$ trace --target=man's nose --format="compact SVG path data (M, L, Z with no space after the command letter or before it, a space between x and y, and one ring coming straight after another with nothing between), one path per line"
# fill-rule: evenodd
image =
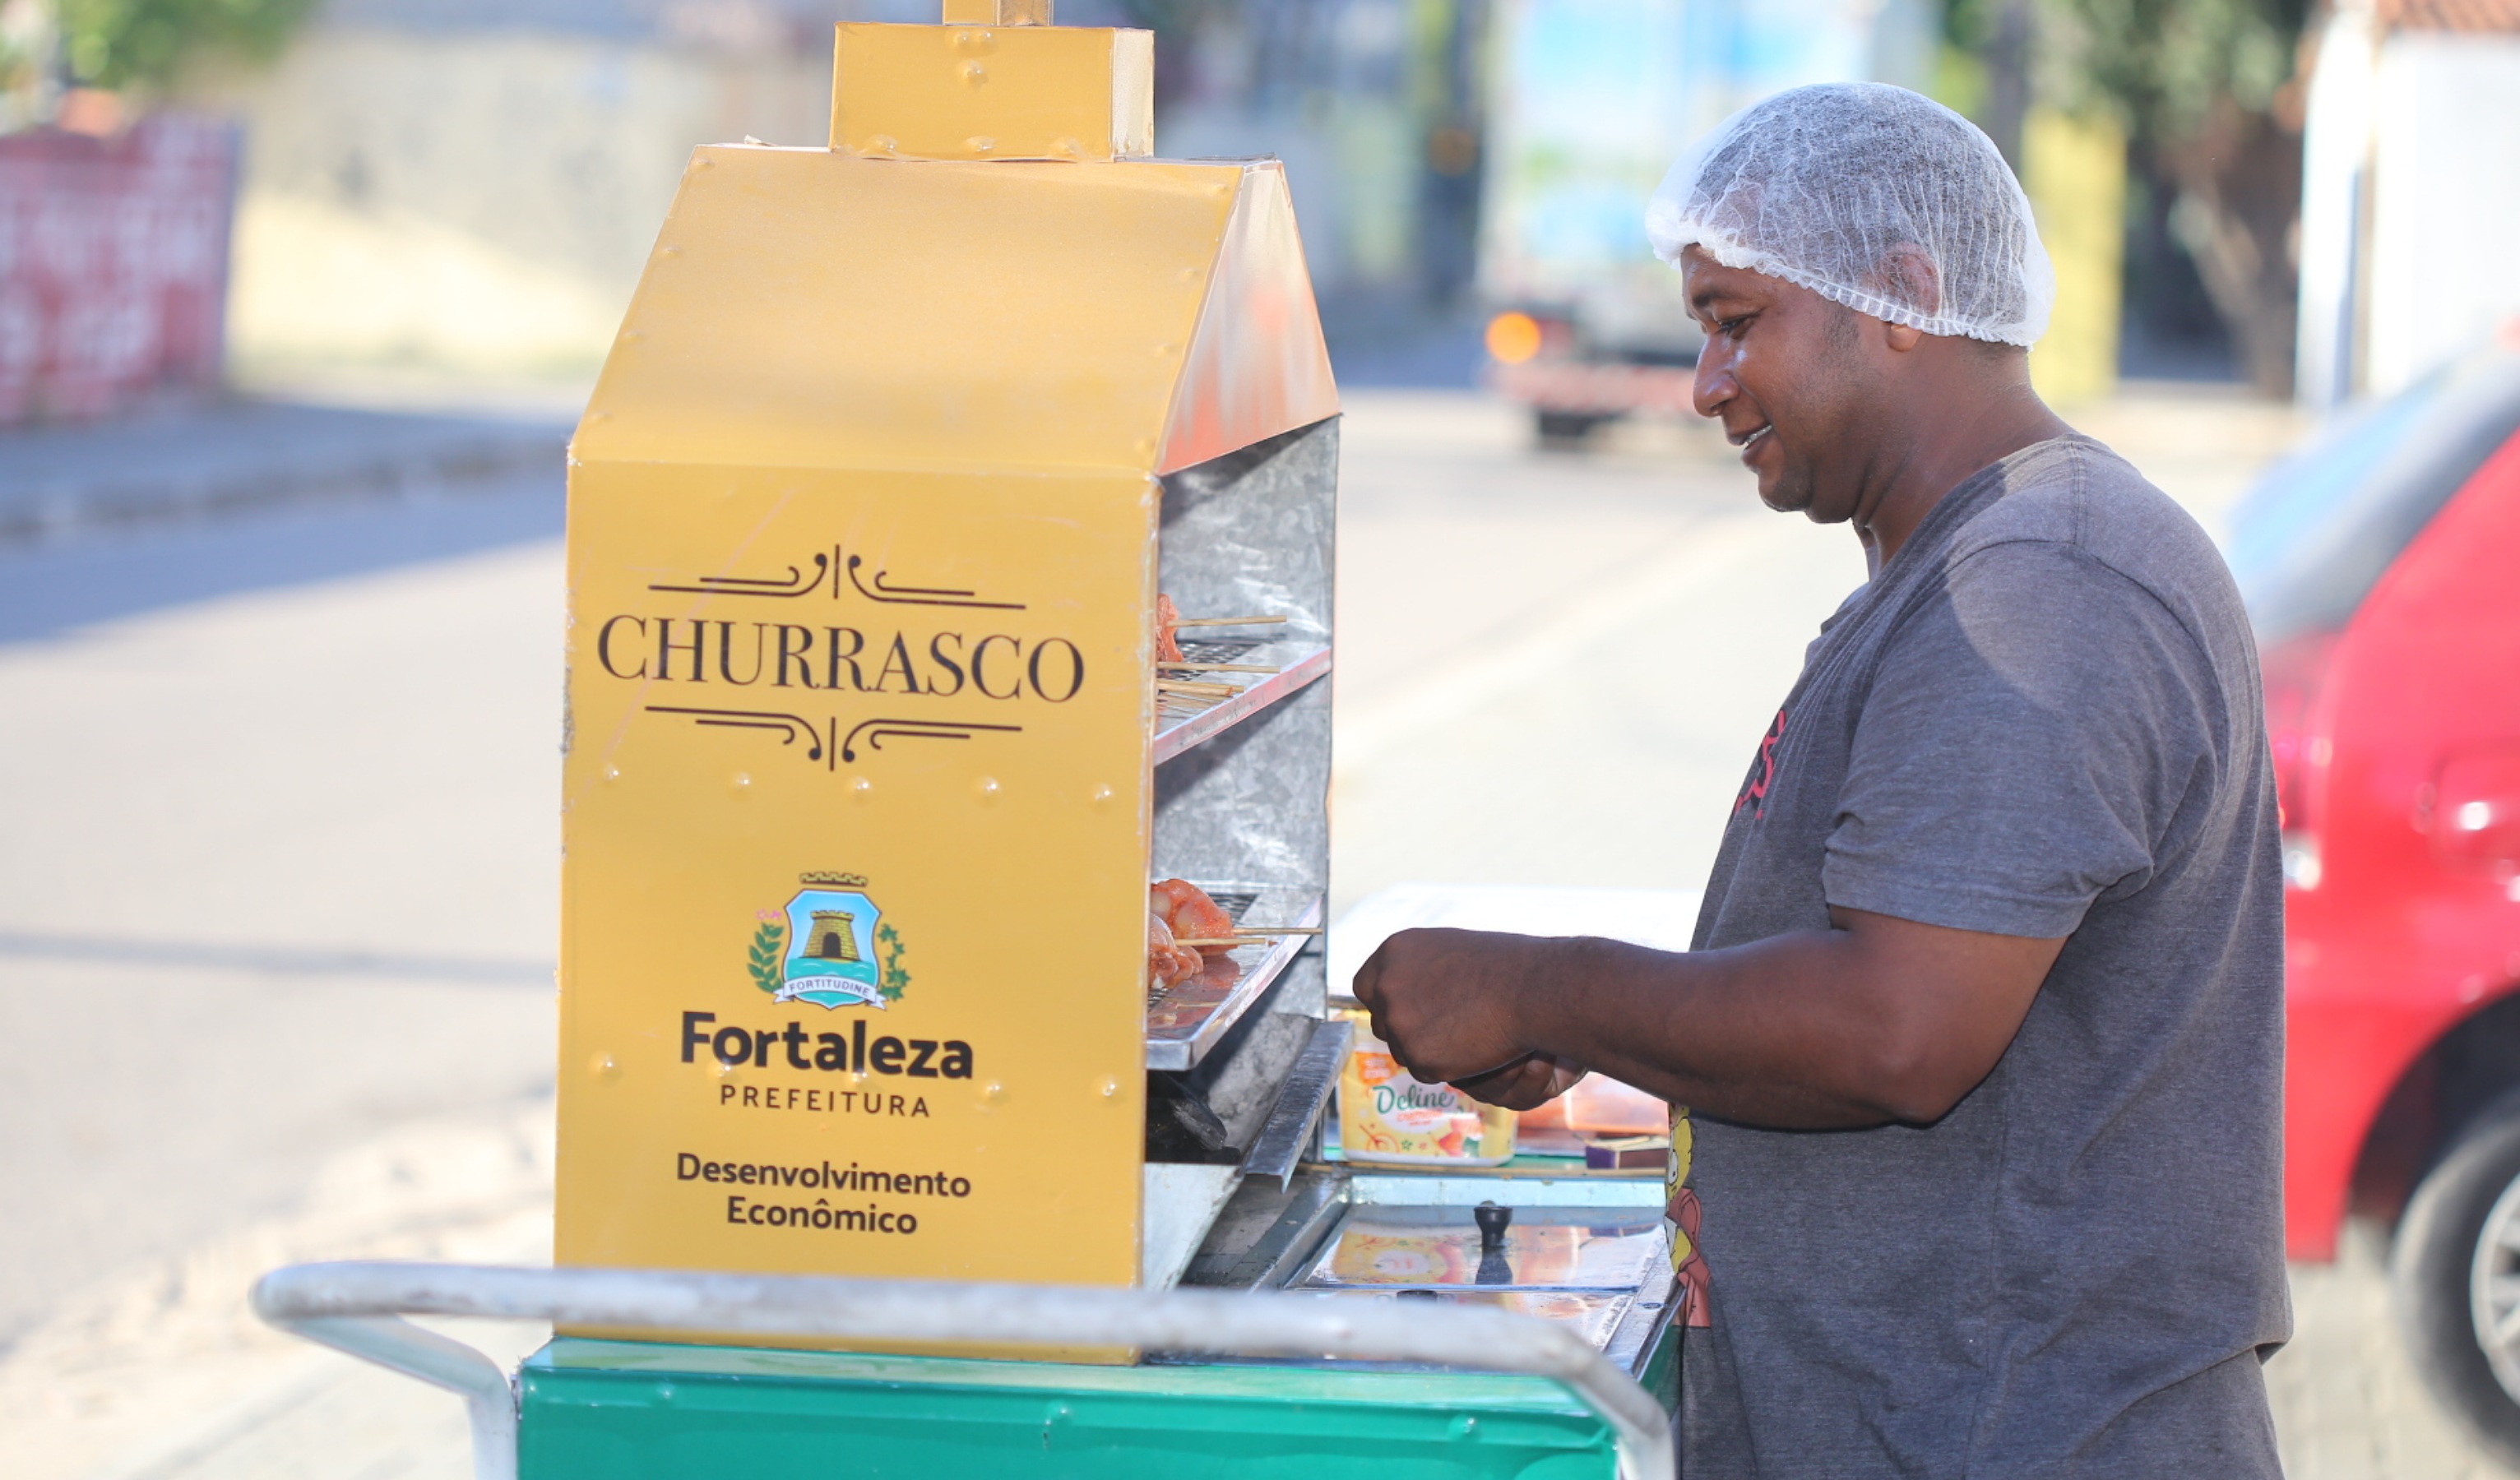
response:
M1729 353L1719 348L1719 339L1710 336L1696 363L1692 384L1692 406L1699 415L1710 419L1720 417L1723 407L1740 391L1732 372Z

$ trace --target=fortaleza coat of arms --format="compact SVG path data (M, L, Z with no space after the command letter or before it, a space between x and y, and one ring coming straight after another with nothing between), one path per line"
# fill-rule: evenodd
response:
M901 964L905 949L899 933L866 892L867 879L856 875L813 873L801 875L802 886L782 911L760 910L746 964L754 984L778 1002L801 1001L828 1009L858 1004L881 1009L900 999L912 978Z

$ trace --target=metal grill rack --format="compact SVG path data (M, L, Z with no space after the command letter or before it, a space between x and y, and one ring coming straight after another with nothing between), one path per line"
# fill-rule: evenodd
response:
M1290 641L1267 643L1183 644L1184 657L1196 661L1271 664L1278 669L1274 673L1229 676L1242 685L1239 692L1228 697L1214 698L1173 694L1161 695L1154 754L1159 765L1306 687L1330 671L1330 650L1327 644ZM1208 656L1210 650L1230 649L1236 652L1232 657Z
M1271 673L1217 675L1240 686L1232 696L1157 705L1153 749L1155 811L1149 876L1199 880L1239 924L1320 926L1328 893L1330 667L1337 422L1333 417L1163 477L1158 584L1187 617L1264 614L1286 619L1271 627L1186 629L1179 637L1186 661L1267 665ZM1317 1129L1334 1075L1297 1072L1306 1059L1325 1060L1346 1027L1327 1022L1324 958L1318 937L1288 936L1214 958L1203 975L1149 997L1146 1051L1148 1078L1148 1160L1269 1171L1281 1177L1316 1148Z
M1173 987L1151 992L1148 1023L1148 1060L1149 1069L1179 1071L1193 1068L1253 1004L1261 1000L1282 971L1310 945L1310 936L1288 935L1209 958L1207 968L1196 977ZM1205 891L1233 916L1238 928L1262 923L1309 927L1321 924L1321 898L1283 889L1215 886Z

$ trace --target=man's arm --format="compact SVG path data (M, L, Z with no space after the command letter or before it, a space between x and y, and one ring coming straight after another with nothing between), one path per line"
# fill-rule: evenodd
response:
M1594 938L1549 939L1448 929L1408 930L1390 937L1357 974L1354 991L1397 1059L1422 1082L1448 1081L1491 1102L1526 1109L1564 1090L1582 1065L1724 1119L1778 1128L1845 1128L1936 1121L1987 1076L2009 1045L2064 942L1926 925L1880 914L1832 909L1833 929L1794 932L1724 950L1678 954Z

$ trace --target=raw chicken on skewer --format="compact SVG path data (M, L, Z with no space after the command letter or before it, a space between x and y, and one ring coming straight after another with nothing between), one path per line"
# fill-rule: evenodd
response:
M1168 927L1174 940L1199 940L1204 943L1197 948L1204 955L1223 955L1235 948L1236 925L1231 916L1200 889L1185 879L1171 878L1149 885L1150 913Z
M1176 945L1194 948L1207 955L1223 955L1246 945L1261 944L1280 936L1321 934L1319 927L1238 925L1229 914L1196 885L1177 877L1150 885L1150 911L1169 925Z
M1149 988L1157 990L1168 989L1197 976L1204 967L1205 959L1198 951L1177 945L1171 930L1162 917L1150 911L1148 936L1148 969Z
M1155 659L1158 664L1182 664L1185 660L1176 636L1181 619L1177 605L1168 595L1158 594L1155 600Z

